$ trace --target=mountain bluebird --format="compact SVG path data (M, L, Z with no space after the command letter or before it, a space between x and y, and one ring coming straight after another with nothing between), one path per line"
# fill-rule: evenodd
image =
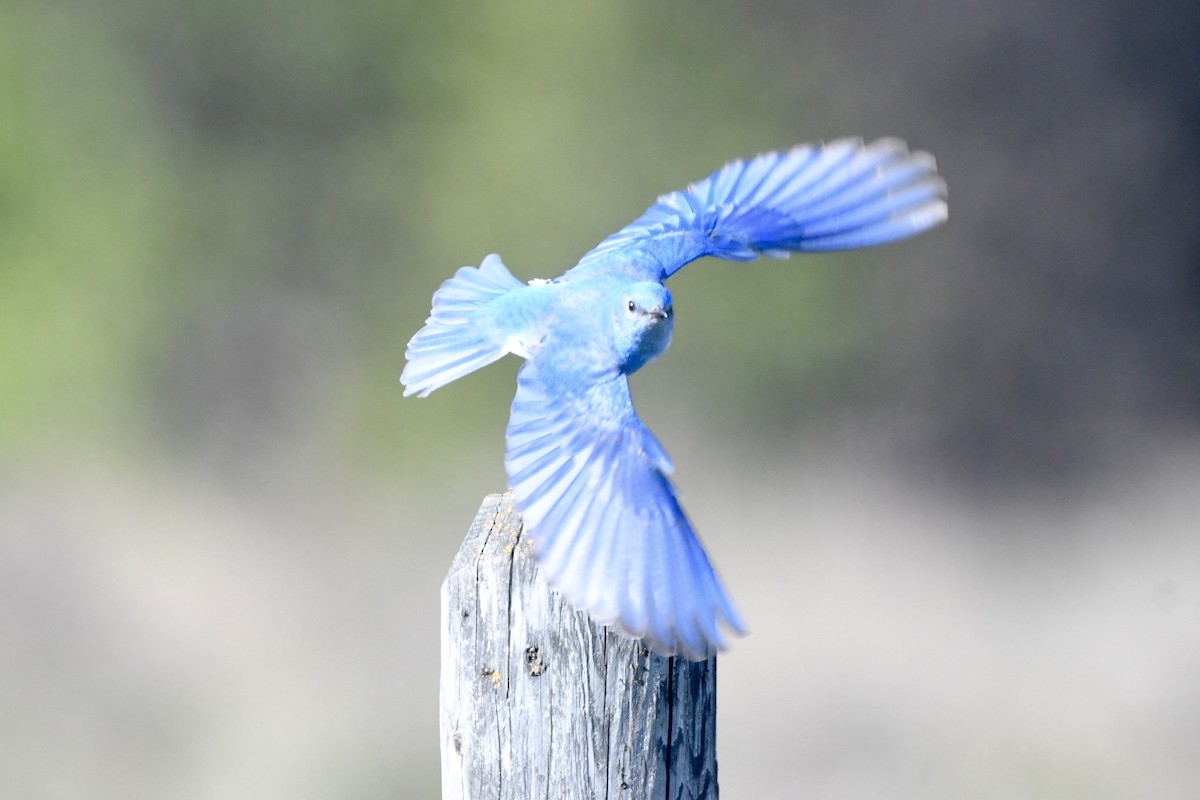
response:
M521 283L493 253L477 267L463 267L436 291L427 323L409 342L402 377L406 395L424 395L511 352L524 359L507 429L505 466L510 486L545 579L571 603L599 622L646 641L658 653L701 659L725 647L724 628L741 635L745 628L681 507L669 475L673 468L666 451L634 412L627 377L667 349L673 328L673 299L662 283L685 265L703 256L743 261L798 252L839 250L873 245L912 236L947 218L946 189L929 154L909 152L902 141L883 139L867 145L856 139L802 146L731 163L688 188L662 196L640 218L604 240L559 278Z

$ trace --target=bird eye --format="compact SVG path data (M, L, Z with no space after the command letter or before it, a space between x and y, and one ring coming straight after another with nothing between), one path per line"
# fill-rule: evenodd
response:
M636 312L636 303L632 299L627 302L627 308L629 312Z

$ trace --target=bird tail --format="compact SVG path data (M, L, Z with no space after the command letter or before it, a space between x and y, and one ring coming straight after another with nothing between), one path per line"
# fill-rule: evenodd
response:
M486 257L478 268L469 266L463 267L437 290L432 301L432 311L424 326L408 343L406 354L407 363L400 378L405 387L404 395L426 396L432 391L497 360L508 352L504 338L498 336L494 326L473 316L477 310L510 291L524 285L509 272L497 255L493 254Z

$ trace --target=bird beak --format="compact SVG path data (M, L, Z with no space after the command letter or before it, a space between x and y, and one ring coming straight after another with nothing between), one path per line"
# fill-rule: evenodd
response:
M670 308L657 307L648 311L649 313L659 321L664 321L670 316L671 310Z

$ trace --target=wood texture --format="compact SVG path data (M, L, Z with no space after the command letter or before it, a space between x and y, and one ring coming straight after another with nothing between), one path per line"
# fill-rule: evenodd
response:
M715 752L716 658L695 662L652 654L639 642L597 626L550 590L540 578L529 542L522 538L521 521L509 494L486 497L442 588L441 751L443 800L470 800L712 798L718 795Z

